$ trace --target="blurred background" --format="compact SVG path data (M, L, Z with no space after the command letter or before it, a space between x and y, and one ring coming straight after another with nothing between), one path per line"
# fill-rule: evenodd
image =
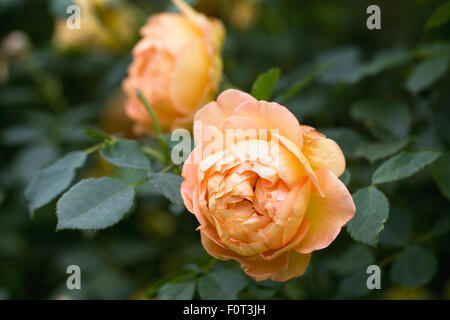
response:
M258 299L350 299L359 298L382 299L450 299L450 265L449 202L429 168L404 181L383 185L382 189L389 198L391 211L377 249L354 242L344 228L331 247L314 254L306 276L281 284L269 281L258 283L244 276L234 262L212 264L201 245L195 217L182 208L172 205L149 188L142 188L135 210L120 224L99 232L56 231L55 201L41 209L31 219L23 191L35 172L67 152L88 147L94 142L82 132L84 128L96 128L128 138L134 138L130 122L124 114L121 84L131 59L131 49L139 38L139 29L151 14L176 10L167 0L92 0L93 9L82 11L82 30L66 29L66 9L72 0L0 0L0 299L119 299L165 298L171 282L181 270L200 268L227 269L241 277L235 297ZM356 146L392 138L405 139L409 149L448 150L450 139L450 79L447 69L450 40L450 24L446 23L438 27L426 27L428 19L444 1L430 0L375 1L355 0L342 1L234 0L200 0L190 2L197 10L222 19L227 30L222 88L235 87L248 91L257 75L273 67L281 67L282 73L279 90L297 83L306 87L298 94L284 99L283 104L297 116L300 122L317 128L339 143L347 158L348 169L346 177L351 192L370 184L370 176L383 159L368 155ZM436 262L429 274L415 274L416 262L404 266L414 279L409 282L399 281L390 272L400 250L413 243L422 245ZM358 103L377 103L381 101L402 105L400 113L386 114L385 126L359 118L351 110ZM134 182L138 172L111 167L99 157L93 157L78 177L110 175ZM427 59L447 54L447 62L434 67L433 76L427 83L412 84L408 78L419 63ZM382 269L382 289L369 291L365 285L365 268L370 264L379 264ZM80 265L82 272L82 290L66 290L66 267L72 264ZM371 3L381 7L381 30L368 30L366 9ZM195 292L193 298L205 298L201 292ZM315 74L323 65L328 67Z

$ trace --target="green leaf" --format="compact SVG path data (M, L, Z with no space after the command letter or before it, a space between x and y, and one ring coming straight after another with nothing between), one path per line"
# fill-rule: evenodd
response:
M326 71L321 74L318 80L323 83L328 84L334 84L342 82L349 83L354 83L358 81L357 69L358 69L360 61L360 50L356 47L343 47L341 48L333 49L318 56L317 61L318 64L327 67Z
M113 225L122 219L131 209L133 205L135 195L135 191L133 187L124 183L120 180L107 177L103 177L98 179L91 178L80 182L74 186L60 198L57 204L57 213L58 221L56 230L69 229L96 230L105 228Z
M37 144L24 147L19 149L12 165L8 172L8 178L12 180L16 179L25 185L28 184L39 171L55 162L61 155L60 151L55 145L47 143L42 144Z
M49 166L39 170L35 175L28 186L25 191L25 195L29 202L29 210L32 214L37 209L43 206L53 200L69 186L74 178L76 169L82 166L85 162L87 156L85 152L79 151L69 153Z
M380 246L393 247L401 247L406 245L409 241L411 237L412 231L412 220L410 215L402 211L395 210L391 210L388 221L387 221L383 230L380 234L379 240Z
M437 41L436 42L426 43L417 47L414 51L414 54L419 57L424 58L428 58L440 55L444 55L449 53L450 51L450 43L447 42Z
M183 178L173 173L168 172L166 173L149 173L149 180L152 185L156 188L168 199L175 204L183 204L183 200L181 197L180 188Z
M246 279L239 273L234 272L229 270L219 270L217 271L213 271L207 274L200 278L198 285L198 290L201 298L207 300L232 300L236 299L239 292L246 287L247 283Z
M374 186L369 186L357 191L353 196L356 208L356 212L354 216L347 225L347 230L353 239L375 247L378 242L378 235L383 229L384 222L388 219L389 213L389 204L388 200L384 194Z
M360 244L354 244L348 249L339 257L335 259L330 262L330 266L333 271L339 275L345 275L361 269L362 267L366 267L370 265L375 261L375 257L373 251L368 247L364 245Z
M285 103L281 95L274 100L281 103L289 109L296 117L300 119L309 118L315 115L317 115L324 110L326 104L326 100L322 92L318 90L312 91L305 92L301 95L298 95L290 99Z
M316 66L311 69L313 70L308 70L309 72L302 77L296 81L289 87L281 93L279 97L278 96L276 100L280 101L281 102L285 101L291 98L304 89L314 80L321 74L327 70L327 66L319 67Z
M32 144L36 144L45 140L46 139L45 135L46 135L44 128L32 126L28 124L26 125L20 125L9 127L1 131L1 139L4 144L9 145Z
M149 286L146 291L146 298L154 298L157 293L158 293L160 288L165 284L170 282L171 283L177 283L183 281L187 281L202 272L204 271L194 264L192 268L185 267L172 273L167 274Z
M430 164L440 156L439 152L426 151L418 152L408 152L404 151L399 154L388 159L379 166L373 174L372 181L375 184L390 182L406 178L416 173L426 166Z
M272 298L275 294L276 293L276 289L275 289L264 287L259 286L252 283L249 286L249 291L255 298L265 300Z
M356 102L352 107L350 113L354 119L364 122L368 129L377 137L384 140L392 140L392 138L401 139L406 138L409 132L410 124L410 115L408 107L404 103L391 102L376 100L362 100Z
M421 62L415 66L407 81L405 85L408 90L413 93L416 94L430 86L439 79L446 74L448 66L449 54L445 54L434 57L429 58Z
M373 163L380 159L382 159L392 155L396 153L407 146L409 142L409 139L401 139L403 140L380 142L376 142L359 145L356 149L355 154L356 157L367 159L371 163Z
M272 98L275 86L281 74L280 68L272 68L266 72L259 75L253 84L251 94L255 99L268 101Z
M415 288L426 284L432 280L437 271L438 262L434 254L428 249L422 246L413 246L405 249L394 263L392 266L390 275L393 282L406 287Z
M447 232L450 231L450 215L447 213L438 218L437 220L433 227L432 232L433 235L435 236L439 236L443 235Z
M412 59L412 55L409 51L399 48L393 48L381 52L376 55L371 61L360 66L357 70L357 74L359 79L361 79L367 76L371 76L379 73L387 69L404 64Z
M450 18L450 1L447 1L447 2L441 5L436 9L431 17L427 20L426 27L428 29L432 28L439 27L447 22Z
M432 175L441 193L450 200L450 152L447 152L434 162L432 166Z
M195 290L196 282L191 279L185 281L174 283L167 283L161 286L158 291L158 300L191 300L195 294Z
M150 163L146 155L141 151L137 142L130 140L120 139L110 142L106 142L104 148L100 152L101 156L106 160L111 163L117 166L135 169L139 169L146 170L150 169Z
M338 299L345 299L352 298L363 297L367 295L372 291L367 288L367 279L369 276L366 272L366 268L360 268L359 270L350 274L342 279L339 283L338 288L338 292L335 298Z

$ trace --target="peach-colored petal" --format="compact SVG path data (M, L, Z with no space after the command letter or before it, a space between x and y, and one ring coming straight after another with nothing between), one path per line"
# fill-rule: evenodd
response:
M225 149L224 147L225 143L224 141L225 139L221 130L214 126L208 126L205 128L203 128L201 139L201 141L196 145L202 149L202 158L204 159L216 153L224 153ZM196 136L199 138L199 135Z
M297 232L304 219L305 214L308 206L311 192L311 185L309 180L307 180L298 193L295 201L292 208L291 207L292 212L286 220L282 237L282 241L283 245L287 244L294 236Z
M286 266L282 271L277 273L271 277L273 281L278 281L283 282L295 277L298 277L304 274L308 268L311 257L311 254L301 254L292 250L288 252L289 256L288 262Z
M332 140L317 132L314 128L307 126L301 126L303 132L304 142L302 151L308 160L313 170L329 169L338 177L345 171L345 158L340 148L335 141Z
M264 252L260 253L260 255L263 259L267 260L271 260L295 248L302 240L306 235L309 229L310 224L308 218L303 218L300 226L298 229L296 234L291 238L291 242L290 242L279 249L275 250L268 250Z
M356 209L351 195L345 186L330 169L323 169L316 172L319 183L324 193L324 198L318 194L312 193L306 215L310 222L310 227L308 233L296 248L296 251L304 254L327 247L337 236L342 228L353 216Z
M289 257L289 253L285 253L272 260L268 261L263 259L259 256L247 257L241 262L241 266L245 272L256 280L259 281L265 280L269 278L273 275L282 271L286 266L288 262Z
M186 181L183 181L181 184L180 191L183 201L188 211L192 213L194 212L193 201L194 189L195 187L191 185Z
M173 13L161 13L150 17L148 24L141 29L141 33L144 37L142 43L147 42L148 46L159 45L163 45L173 55L175 55L182 50L186 43L190 41L194 37L200 37L201 35L199 28L192 24L189 19L182 15ZM136 46L133 51L134 54L139 54L144 47L143 44ZM163 47L159 47L160 50Z
M260 129L264 129L264 127L251 119L241 117L231 116L222 122L220 129L225 134L226 142L226 146L233 144L245 139L249 140L262 139L260 133ZM263 140L267 140L267 136L266 138Z
M308 176L307 172L303 164L293 153L289 151L282 145L278 145L278 148L271 148L274 159L273 165L277 169L279 177L291 188L292 188L301 183L304 178ZM273 146L274 142L272 140L271 145ZM310 173L313 173L312 169Z
M248 94L234 89L228 89L220 94L217 99L217 102L210 102L199 110L196 114L194 120L194 138L196 146L200 143L202 135L202 131L209 126L213 126L220 128L223 121L230 117L234 109L242 103L250 100L257 101Z
M205 212L201 207L199 203L199 191L196 187L193 191L193 202L192 200L193 206L193 212L197 219L200 224L201 227L205 227L209 226L210 221L208 221L208 217L205 217L204 212Z
M307 269L310 259L310 254L305 255L296 253L295 251L290 251L277 257L272 260L267 261L258 256L248 257L243 257L230 250L219 245L205 234L201 231L201 241L203 246L208 253L219 260L233 260L238 261L245 272L256 280L259 281L265 280L271 277L276 281L285 281L291 278L302 275Z
M314 171L306 158L297 146L292 142L283 136L275 133L274 137L278 139L279 143L283 146L289 151L297 157L303 166L305 171L313 183L317 190L318 190L319 194L323 196L323 192Z
M222 65L221 50L225 35L224 27L220 21L196 12L181 0L176 0L176 4L182 13L162 13L151 16L146 25L141 28L142 38L133 49L133 60L128 70L128 76L123 82L123 87L128 97L126 105L127 115L135 121L136 134L150 134L155 132L150 118L135 94L135 89L139 88L153 107L164 132L170 132L177 128L190 128L196 111L215 96L222 76Z
M231 116L233 110L243 103L248 101L252 101L256 102L256 99L249 94L236 89L227 89L220 94L217 99L217 103L224 109L227 110L227 116Z
M298 185L293 189L289 193L274 215L273 221L266 229L266 241L271 249L277 250L287 244L298 232L300 225L302 224L303 218L307 209L310 195L310 183L308 179L303 185ZM276 252L265 253L264 256L269 258L278 253ZM303 230L302 239L307 230ZM307 229L309 226L303 226Z
M201 230L200 229L201 241L203 246L208 253L214 257L220 260L235 260L239 262L243 262L244 261L243 257L224 247L217 244L217 242L213 240L205 233Z
M302 136L299 123L296 117L286 108L274 102L258 101L259 102L249 101L250 102L243 103L232 112L234 116L249 118L261 124L265 128L269 130L278 130L279 134L284 136L290 140L300 149L301 149L303 143L302 140Z
M182 0L172 0L172 1L181 12L189 19L191 23L200 26L198 27L202 27L204 16L198 13L184 1Z
M187 183L193 187L197 185L198 181L198 171L199 163L201 162L202 158L202 151L200 148L196 147L189 155L184 163L182 170L181 176L184 178Z
M187 114L196 109L203 98L204 93L209 81L209 75L210 61L206 45L200 38L195 38L187 43L176 60L176 64L171 87L171 97L175 108L182 113ZM195 81L192 80L194 76Z

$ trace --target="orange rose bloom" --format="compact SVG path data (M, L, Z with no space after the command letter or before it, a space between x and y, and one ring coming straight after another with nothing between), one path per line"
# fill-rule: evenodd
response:
M223 25L219 20L209 18L196 12L181 0L173 0L182 14L162 13L151 17L146 25L141 30L142 38L133 50L133 61L128 70L128 76L123 83L123 87L128 97L126 104L126 114L136 122L135 128L138 133L152 132L151 119L134 92L137 87L141 90L154 108L163 130L167 132L176 128L188 126L197 110L206 103L214 98L220 82L222 74L221 48L224 40L225 32Z
M345 158L339 146L332 140L319 133L312 127L300 125L295 116L284 107L276 103L256 100L248 94L231 88L220 94L216 102L211 102L197 112L194 123L194 137L196 146L184 164L182 174L185 179L181 186L181 193L187 209L195 215L200 224L199 228L203 245L209 254L221 260L233 259L239 262L246 273L257 280L272 279L276 281L283 281L302 275L306 270L310 260L311 252L325 248L336 238L342 228L354 215L355 207L352 197L345 186L338 178L345 170Z

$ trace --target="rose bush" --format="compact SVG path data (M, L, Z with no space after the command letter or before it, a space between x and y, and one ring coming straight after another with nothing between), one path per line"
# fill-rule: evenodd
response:
M248 94L231 88L219 95L216 102L211 102L197 112L194 123L194 137L196 146L183 166L181 192L187 209L195 215L199 222L202 244L211 255L222 260L232 259L238 261L246 273L257 280L273 279L280 282L302 275L306 270L310 260L311 252L325 248L336 238L342 228L355 214L355 206L348 190L338 178L345 170L345 158L339 146L332 140L319 133L312 127L301 125L292 113L279 104L256 100Z
M225 30L221 22L198 13L182 1L173 0L182 14L168 13L163 13L152 16L147 23L141 30L142 38L135 47L133 51L133 61L128 70L128 76L123 83L123 88L128 96L125 108L128 116L136 122L135 128L137 133L143 133L152 131L150 118L146 110L139 100L135 93L135 89L139 88L153 106L164 131L168 131L175 128L188 126L192 121L193 116L198 109L213 98L217 91L222 74L221 48L224 40Z

